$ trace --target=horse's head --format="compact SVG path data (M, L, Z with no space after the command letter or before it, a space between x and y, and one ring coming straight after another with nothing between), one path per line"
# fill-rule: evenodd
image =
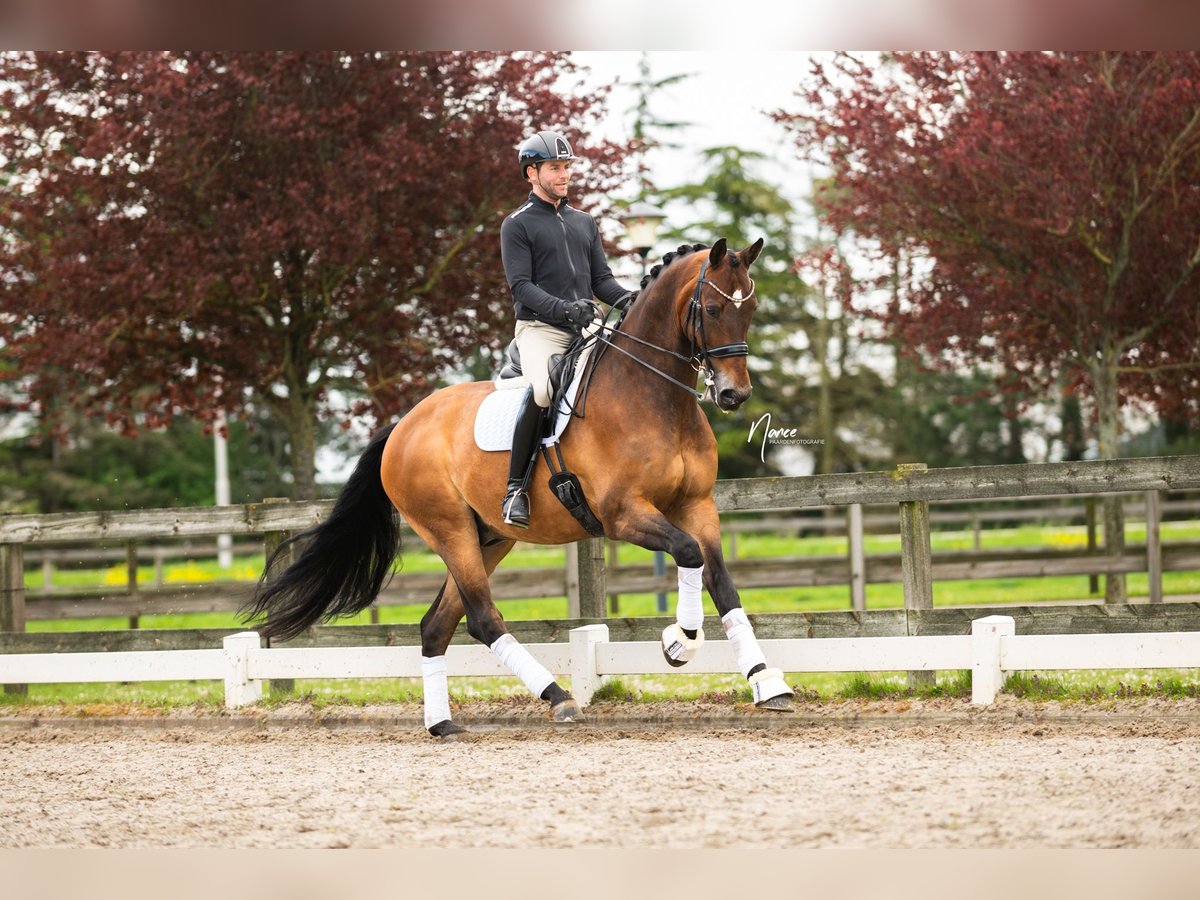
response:
M751 394L752 388L747 362L748 347L746 339L752 316L757 304L754 285L748 270L763 248L762 238L739 252L730 252L723 237L705 254L697 254L686 290L679 295L677 312L685 337L691 341L695 361L702 367L708 382L707 394L724 413L736 410Z

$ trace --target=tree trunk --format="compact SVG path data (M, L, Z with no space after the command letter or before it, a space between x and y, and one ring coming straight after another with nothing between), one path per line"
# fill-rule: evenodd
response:
M1082 460L1086 451L1086 442L1082 417L1079 400L1063 387L1062 392L1062 428L1060 439L1063 446L1063 461L1075 461Z
M287 402L285 422L290 444L290 465L293 476L292 499L297 501L316 500L315 467L315 409L300 391L292 391Z
M1119 445L1120 417L1117 384L1117 354L1111 347L1105 347L1098 365L1093 368L1099 427L1099 454L1101 459L1118 459L1120 450ZM1105 550L1108 555L1117 556L1123 554L1125 548L1123 502L1119 496L1106 495L1103 502L1103 517ZM1123 573L1106 575L1105 602L1109 604L1127 603L1126 579Z
M1003 400L1007 424L1007 439L1005 457L1005 461L1011 464L1025 464L1027 461L1023 446L1023 423L1020 417L1019 404L1009 395L1005 395Z

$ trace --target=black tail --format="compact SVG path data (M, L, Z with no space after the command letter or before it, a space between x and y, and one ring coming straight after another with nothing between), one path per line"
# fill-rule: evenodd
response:
M383 585L399 552L399 526L390 500L383 489L379 470L386 441L396 424L391 425L373 435L325 521L284 541L271 556L253 598L240 610L244 622L265 616L267 620L256 628L262 636L287 641L319 621L357 613L373 603ZM280 574L268 581L274 562L298 541L303 549L297 559Z

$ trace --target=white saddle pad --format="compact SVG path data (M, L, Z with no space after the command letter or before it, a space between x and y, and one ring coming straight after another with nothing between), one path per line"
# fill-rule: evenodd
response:
M511 388L506 380L504 388L499 388L483 400L477 413L474 425L474 437L478 448L487 451L510 451L516 421L521 403L526 393L527 379L514 379ZM578 392L584 366L580 365L577 369L563 401L560 405L553 435L543 440L543 444L552 444L560 438L571 418L567 404L573 404Z

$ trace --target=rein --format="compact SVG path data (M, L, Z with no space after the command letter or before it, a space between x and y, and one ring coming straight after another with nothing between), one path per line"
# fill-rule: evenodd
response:
M619 330L620 320L615 328L603 324L595 339L614 349L673 384L693 394L699 402L715 383L715 374L710 360L735 357L745 357L749 355L749 346L747 342L738 342L708 348L704 332L701 292L706 284L739 308L743 302L754 296L755 288L752 279L750 294L742 298L740 289L731 297L705 277L708 262L706 258L701 267L689 306L685 326L690 326L691 356L686 356ZM641 359L613 342L611 336L619 335L634 342L666 354L693 367L697 373L703 372L705 379L705 390L700 392Z

